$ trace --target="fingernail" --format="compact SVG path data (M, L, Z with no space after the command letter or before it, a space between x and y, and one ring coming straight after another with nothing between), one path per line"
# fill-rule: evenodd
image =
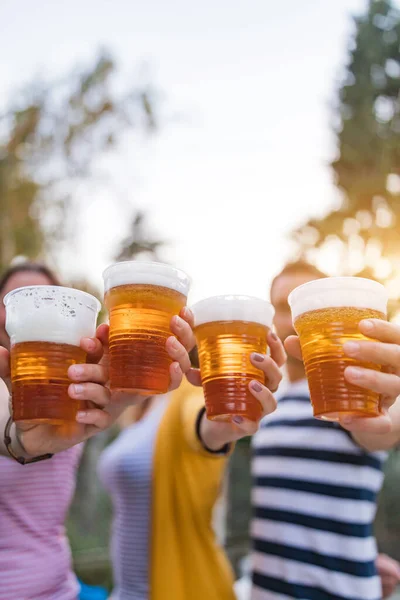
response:
M193 315L192 311L187 307L184 307L183 309L183 313L182 313L185 317L186 319L190 319Z
M360 378L362 375L362 371L360 368L356 367L348 367L346 370L347 374L351 376L351 378L356 379Z
M71 367L72 371L72 372L75 377L79 377L83 375L84 373L84 366L82 365L74 365Z
M270 331L269 336L273 341L277 341L278 339L277 335L272 331Z
M178 347L178 342L176 338L172 338L170 343L171 347L175 350L178 350L179 346Z
M96 343L90 338L84 338L85 344L86 347L88 351L94 351L96 347Z
M243 417L239 416L235 416L233 417L232 418L232 422L233 422L238 425L242 424L243 422Z
M177 328L180 329L182 328L183 324L183 320L177 315L172 319L174 319L174 323Z
M179 363L174 363L173 368L176 374L180 374L181 373L181 369Z
M262 386L259 382L255 381L252 381L250 385L253 390L258 393L262 391Z
M370 331L374 328L374 324L372 321L368 320L362 320L361 322L362 326L365 331Z
M80 384L74 384L73 388L76 395L80 395L83 394L84 388L84 386Z
M88 414L86 411L79 411L76 416L76 420L79 421L85 420Z
M350 341L351 342L346 342L344 345L344 350L349 356L355 355L359 352L360 348L360 344L356 342Z
M262 354L256 353L252 353L252 358L257 362L263 362L264 360L264 356Z

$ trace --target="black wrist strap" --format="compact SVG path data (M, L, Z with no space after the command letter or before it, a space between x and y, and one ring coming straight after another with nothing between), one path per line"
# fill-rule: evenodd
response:
M207 447L202 439L200 432L200 428L202 419L206 411L206 407L202 407L199 411L196 422L196 434L200 442L205 450L210 453L213 454L223 455L228 453L230 449L231 445L228 443L224 445L224 446L217 450L213 450Z
M12 440L10 435L11 429L13 422L13 418L10 416L5 427L4 434L4 443L7 450L10 456L20 464L23 465L37 462L45 460L52 458L53 454L50 453L30 458L26 458L22 456L17 455L12 448Z

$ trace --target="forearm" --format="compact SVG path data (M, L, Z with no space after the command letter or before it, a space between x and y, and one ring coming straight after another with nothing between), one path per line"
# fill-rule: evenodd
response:
M372 452L375 451L389 450L394 447L400 444L400 396L393 405L389 409L389 413L392 420L392 431L382 434L366 432L352 432L353 439L362 447L368 451Z

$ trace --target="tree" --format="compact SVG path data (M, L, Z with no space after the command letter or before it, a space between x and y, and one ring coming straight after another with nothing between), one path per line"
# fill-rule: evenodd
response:
M355 32L350 44L348 63L343 81L338 94L337 125L334 130L337 140L338 156L331 164L341 196L340 207L321 219L311 219L293 234L300 254L323 268L327 253L333 251L337 253L336 274L370 276L386 283L393 300L397 300L400 294L400 233L398 227L400 212L400 109L399 99L400 87L400 14L390 0L369 0L366 13L354 19Z
M319 220L311 219L293 234L300 254L324 270L326 256L333 251L337 252L336 274L365 276L375 278L386 284L391 297L390 313L397 312L400 292L400 133L400 13L389 0L369 0L366 13L355 19L355 33L351 41L347 69L338 95L337 120L338 124L334 131L337 140L338 156L331 164L341 196L340 207ZM386 467L385 483L380 499L376 529L379 544L383 550L400 560L399 545L400 531L398 481L400 466L400 454L394 451Z
M140 255L145 254L154 260L158 260L158 250L165 244L160 240L151 238L145 228L145 215L142 211L138 211L133 217L130 230L130 234L121 242L119 250L115 258L118 261L131 260Z
M31 83L12 99L7 110L0 120L0 271L18 254L34 259L39 257L52 258L60 241L69 239L73 236L75 215L73 200L74 184L90 176L94 160L115 145L127 129L140 128L150 132L157 126L154 108L154 91L146 84L139 82L118 93L115 86L116 65L111 56L103 52L88 69L77 68L58 81Z

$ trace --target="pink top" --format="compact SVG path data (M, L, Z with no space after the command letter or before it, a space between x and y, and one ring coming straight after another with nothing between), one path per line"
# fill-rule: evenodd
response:
M68 542L65 532L64 523L74 491L76 471L82 449L80 445L58 454L49 460L29 465L22 466L10 458L0 457L0 600L76 600L78 595L78 584L71 566L71 556Z

